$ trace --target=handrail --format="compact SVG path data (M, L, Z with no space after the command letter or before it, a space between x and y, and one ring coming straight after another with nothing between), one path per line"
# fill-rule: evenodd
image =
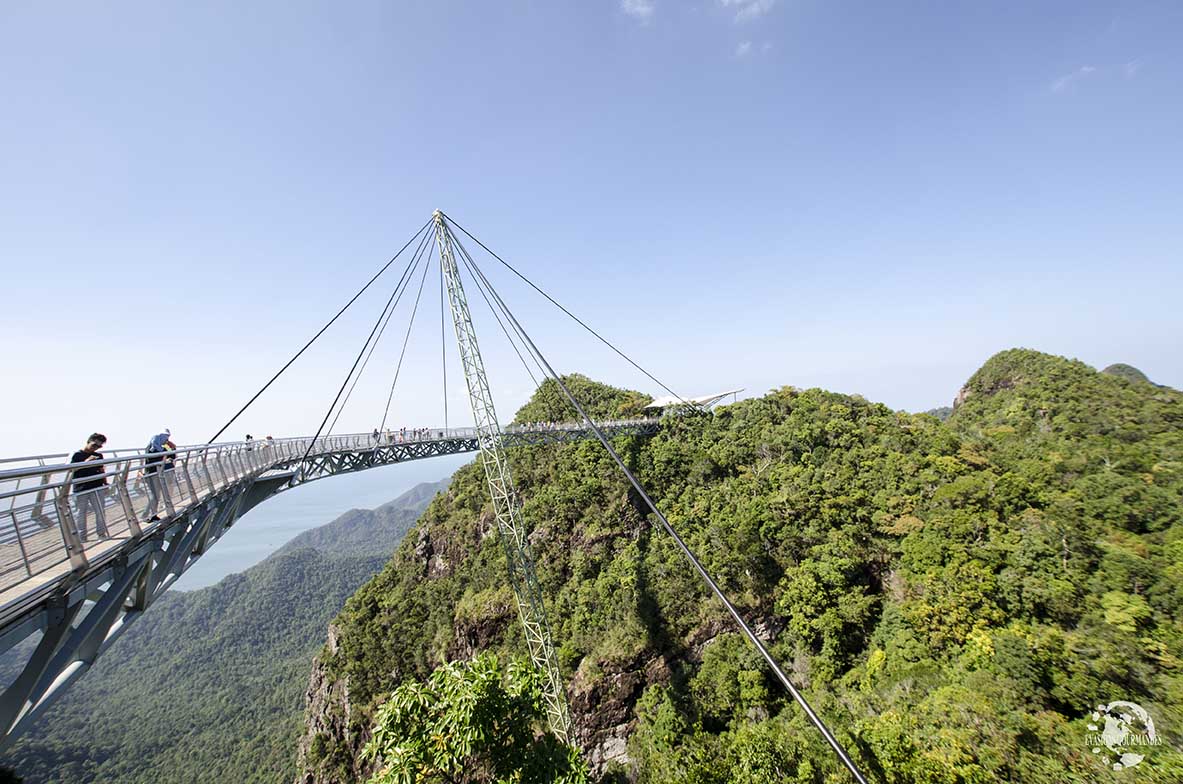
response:
M3 462L35 461L39 464L0 470L0 593L5 593L69 561L68 573L85 574L92 557L106 558L114 543L135 543L182 514L277 469L297 469L292 485L341 471L376 466L369 454L384 448L478 438L475 428L388 428L375 439L373 432L319 436L315 441L305 436L185 446L161 452L103 450L107 458L83 463L64 462L69 454L45 455L33 458L11 458ZM502 427L509 436L584 431L582 423L527 423ZM655 425L659 419L645 418L600 423L606 429L625 429ZM343 457L352 467L342 469L329 467L334 455ZM102 475L75 476L81 468L103 468ZM99 550L85 538L93 532L99 539ZM76 488L92 482L103 483L92 489ZM47 466L45 460L63 460Z
M0 470L0 482L16 477L77 468L79 464L67 462L73 451L25 457L0 458L0 464L35 460L62 459L57 463ZM204 452L212 448L241 448L249 451L258 448L265 448L273 444L299 442L305 444L310 440L308 436L289 437L178 446L165 452L176 455L197 452ZM102 466L140 459L163 452L149 453L142 448L130 449L117 449L103 448L103 453L116 453L114 457L88 462L87 466ZM414 439L420 441L467 437L477 434L475 428L457 428L428 427L424 428L406 428L406 432L420 431L428 433L428 437ZM503 432L528 432L554 430L582 430L586 427L578 423L559 422L534 425L506 425L502 427ZM613 427L657 423L658 418L615 420L599 422L602 426ZM366 433L336 434L318 437L318 443L327 439L373 439L373 431ZM430 437L432 433L444 433L443 437ZM387 434L400 432L388 430Z

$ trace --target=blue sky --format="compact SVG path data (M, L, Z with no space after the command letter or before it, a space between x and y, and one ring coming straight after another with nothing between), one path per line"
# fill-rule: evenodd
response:
M741 386L756 394L783 384L828 387L915 411L948 403L971 372L997 350L1019 345L1077 357L1096 366L1129 361L1161 382L1183 387L1181 234L1183 155L1183 6L1175 2L863 3L744 0L461 3L8 3L0 7L0 259L4 276L4 454L65 450L96 428L131 446L166 424L187 444L204 440L439 207L448 212L685 395ZM361 302L231 433L286 434L313 430L385 298L381 290ZM559 368L656 393L647 382L500 273L494 280ZM417 330L392 422L440 422L438 292ZM399 343L392 324L339 427L368 430L380 416ZM476 313L503 419L525 399L531 385L480 305ZM453 362L450 419L466 421L460 378Z

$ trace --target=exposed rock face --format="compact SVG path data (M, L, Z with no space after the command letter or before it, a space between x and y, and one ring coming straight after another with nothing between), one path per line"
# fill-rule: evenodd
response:
M490 647L505 634L506 628L517 620L516 605L506 596L506 600L497 602L479 617L465 617L458 614L455 620L455 636L447 651L447 655L450 660L459 661L472 658L482 651Z
M446 531L426 525L421 525L410 534L416 538L413 550L414 562L421 565L419 573L426 579L431 580L447 577L453 574L457 565L463 562L476 547L479 542L490 536L495 536L497 532L496 522L492 515L482 516L477 527L463 539L458 539Z
M634 706L646 687L653 684L669 684L672 672L667 660L648 651L627 662L600 662L594 677L584 668L576 675L568 691L575 727L575 743L583 750L593 776L602 776L611 765L628 766L627 741L635 726ZM305 735L300 741L296 784L341 784L364 780L373 772L360 766L360 752L369 738L357 736L350 726L353 710L347 681L330 681L318 658L314 664L307 693L308 708ZM487 625L471 625L458 630L457 641L451 651L458 658L469 658L481 650L487 636L501 634L504 623L514 621L511 613L507 618L491 619ZM329 650L335 652L337 644L337 631L330 626ZM347 750L348 756L332 755L332 749Z
M583 751L593 777L600 778L614 768L629 771L628 739L636 727L635 705L648 686L671 684L674 666L667 654L648 646L626 660L584 660L567 688L574 725L574 742ZM315 661L306 696L308 708L305 735L300 741L296 784L346 784L366 780L372 772L361 759L361 750L369 739L367 731L358 729L347 678L333 680L319 658ZM495 645L518 620L512 594L507 587L502 594L483 595L478 607L457 608L453 628L454 637L442 654L449 660L466 660ZM427 581L448 573L442 553L457 546L425 525L412 534L413 569ZM693 663L701 663L705 649L722 634L736 631L729 618L719 616L699 626L677 644L677 656ZM772 616L753 618L753 630L762 641L769 642L783 629L783 619ZM339 646L339 631L330 625L326 656L336 656ZM491 518L481 518L475 536L495 535L495 524ZM808 684L808 669L800 661L792 676ZM401 680L394 672L391 682Z
M635 725L634 706L646 687L653 684L668 684L671 676L670 666L664 657L644 652L628 662L597 662L595 667L583 666L576 675L569 690L575 729L575 742L584 752L594 776L602 775L612 763L628 765L627 740Z
M953 402L953 408L956 409L968 399L971 395L979 393L988 396L992 395L1004 389L1013 389L1016 385L1015 380L1010 378L997 379L977 390L971 388L971 384L967 384L961 388Z
M351 703L348 683L330 679L323 667L320 656L314 660L306 697L307 703L305 735L301 738L298 751L297 777L294 784L319 784L343 780L332 773L343 772L342 765L346 760L325 759L326 750L340 748L343 741L348 739L353 707ZM338 630L330 624L326 646L330 655L337 653L339 642ZM350 768L365 740L359 739L353 746L353 759L347 761Z
M414 553L423 562L425 567L424 574L428 579L432 579L447 575L451 570L451 565L446 553L446 543L437 542L433 539L429 530L425 528L419 528Z
M962 405L971 394L968 385L964 385L959 391L953 401L952 408L955 410Z

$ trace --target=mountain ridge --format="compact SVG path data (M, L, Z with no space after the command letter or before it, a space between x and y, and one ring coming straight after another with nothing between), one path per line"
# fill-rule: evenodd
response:
M275 552L284 553L308 546L329 554L344 555L391 553L422 511L436 494L446 489L451 481L449 477L439 481L419 483L395 499L372 509L350 509L331 522L302 532Z
M857 396L787 387L698 416L666 418L653 439L620 438L616 446L670 519L861 764L884 781L1094 781L1104 761L1070 751L1082 743L1086 713L1101 700L1135 699L1171 725L1181 725L1172 654L1183 642L1179 623L1183 495L1180 394L1108 376L1073 360L1016 348L993 356L966 383L967 394L947 421L895 411ZM803 782L838 775L832 757L660 532L656 532L616 468L593 443L515 450L511 458L575 720L575 736L602 781L760 780L792 771ZM314 667L297 781L320 784L365 780L372 768L358 756L374 710L397 683L426 677L437 664L488 649L508 655L522 647L480 473L470 466L432 503L386 567L346 602ZM1145 767L1152 781L1168 782L1183 762L1169 749ZM636 394L599 386L594 393L604 416ZM1088 644L1099 653L1089 661L1074 660L1068 652Z

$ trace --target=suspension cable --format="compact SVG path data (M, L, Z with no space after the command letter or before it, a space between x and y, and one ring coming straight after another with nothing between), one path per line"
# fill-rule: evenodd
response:
M530 366L526 361L518 347L517 341L513 338L503 322L501 317L498 313L498 308L491 302L489 296L485 293L483 281L473 271L467 259L467 251L461 247L457 245L460 251L460 257L461 261L493 315L522 364L534 384L535 389L539 388L539 383ZM535 365L541 371L535 358Z
M443 384L443 395L444 425L446 431L448 427L447 371L446 358L445 302L445 288L442 258L443 249L439 249L441 253L440 272L440 318L441 350L441 361Z
M431 266L431 257L436 240L432 232L432 250L428 251L427 260L423 267L423 271L402 347L381 423L380 430L384 432L387 418L399 376L419 304L424 288L425 280Z
M442 213L447 222L453 225L475 242L490 255L546 299L631 365L683 404L689 406L689 402L642 367L636 362L534 283L523 274L493 251L480 240L445 213Z
M317 333L260 389L240 408L238 412L209 439L206 443L212 443L234 423L283 373L385 272L393 263L415 240L433 222L430 218L404 245Z
M345 378L332 403L326 413L300 461L301 468L315 446L316 442L325 426L358 365L370 342L373 338L381 323L385 314L391 303L407 278L411 268L410 262L402 273L399 281L374 325L366 341Z
M816 713L805 698L793 685L777 662L752 630L726 595L675 529L613 447L602 431L567 387L502 300L495 289L491 289L494 298L501 302L515 330L545 368L549 377L557 383L568 401L572 404L665 530L710 589L723 604L749 641L758 651L789 693L802 709L858 783L868 784L861 772L823 720ZM453 235L453 242L459 243Z
M543 377L547 377L547 373L536 356L525 343L521 335L511 321L512 316L504 302L493 288L491 282L484 274L467 250L453 234L453 245L458 249L460 257L464 262L466 268L477 282L478 288L483 292L488 291L493 303L505 318L513 332L522 343L523 348Z
M431 235L428 233L423 235L419 245L412 257L411 272L402 288L386 311L382 325L373 341L369 346L369 350L357 373L354 377L349 389L337 410L332 422L326 431L326 435L331 434L350 399L367 366L400 302L402 297L410 283L421 259L421 255L426 241Z
M477 282L478 288L484 294L487 289L496 311L500 311L508 324L510 320L510 314L505 303L492 287L491 281L486 277L464 245L459 242L458 238L453 235L454 245L458 249L460 257L464 262L466 268ZM540 363L538 358L523 341L522 345L526 355L531 359L541 375L546 379L547 373ZM510 328L520 341L523 340L511 323Z

